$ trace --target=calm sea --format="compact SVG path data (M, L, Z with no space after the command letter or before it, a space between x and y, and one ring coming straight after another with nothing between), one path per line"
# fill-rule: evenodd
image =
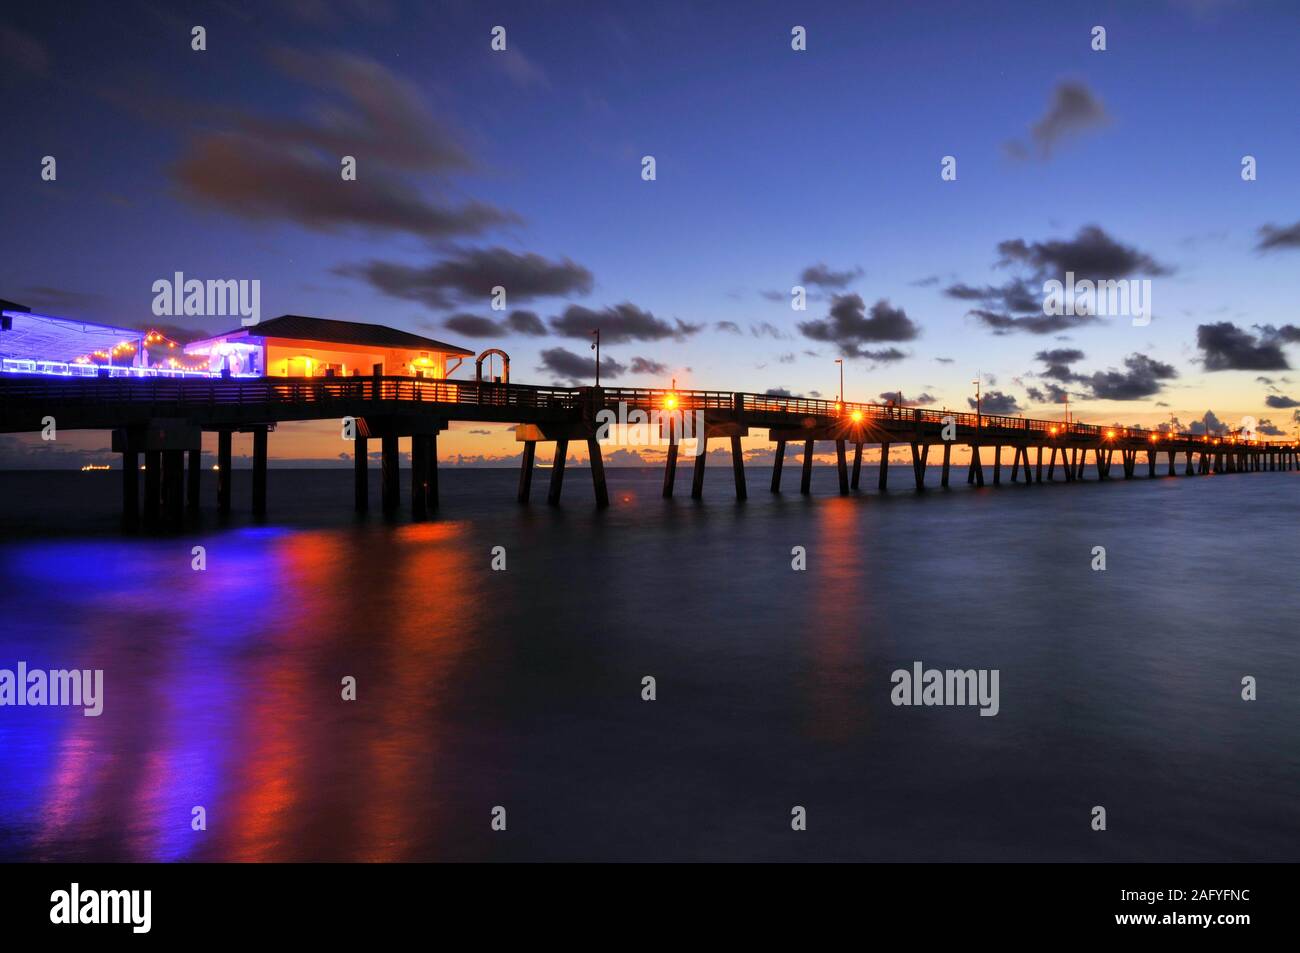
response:
M248 517L249 473L235 473L236 516L223 526L209 505L197 527L174 536L123 536L117 529L118 473L0 473L0 667L103 669L104 713L96 719L69 709L0 707L0 857L47 860L822 859L921 860L1300 860L1299 472L970 489L911 493L900 467L886 496L876 494L874 469L864 472L862 496L837 498L834 470L817 469L812 499L797 494L797 468L787 468L785 494L770 495L767 471L751 469L749 502L735 503L728 468L711 469L703 504L689 500L689 471L664 502L657 471L609 470L613 507L595 512L587 470L569 470L562 509L514 503L515 471L443 469L440 517L424 524L352 514L350 471L271 470L267 522ZM999 670L999 714L983 718L976 707L894 707L890 673L924 667ZM1257 678L1258 701L1241 700L1242 677ZM206 547L206 571L192 570L192 546ZM807 809L807 831L790 829L794 807ZM1106 808L1107 830L1091 830L1093 806ZM356 678L357 700L340 699L346 676ZM807 571L792 570L793 547L806 551ZM505 808L506 831L490 827L495 807ZM206 831L192 830L194 807L205 809ZM1092 570L1096 546L1105 547L1106 571ZM655 678L655 701L642 700L644 677ZM492 570L493 548L504 547L505 571Z

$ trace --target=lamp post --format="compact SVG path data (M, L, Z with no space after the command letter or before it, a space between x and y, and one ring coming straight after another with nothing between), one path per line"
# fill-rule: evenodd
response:
M843 403L844 389L843 373L844 367L844 363L842 358L838 358L834 360L839 366L839 375L840 375L838 403Z
M980 386L981 382L980 375L972 381L976 388L977 430L982 429L981 396Z
M594 341L590 348L596 351L595 387L600 387L600 329L595 329L591 332L594 337Z

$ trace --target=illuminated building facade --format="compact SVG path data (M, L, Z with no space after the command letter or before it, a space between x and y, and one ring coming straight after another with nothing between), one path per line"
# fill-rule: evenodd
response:
M449 376L474 351L386 326L295 315L286 315L184 345L184 353L192 359L207 358L209 371L240 376L298 377L371 375L377 365L384 376L408 376L441 379Z

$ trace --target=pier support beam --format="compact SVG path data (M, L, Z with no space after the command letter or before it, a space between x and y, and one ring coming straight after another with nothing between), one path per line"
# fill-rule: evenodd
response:
M730 437L733 472L737 501L743 501L747 499L747 490L743 462L743 454L741 446L741 440L739 436L734 435Z
M417 434L410 437L411 494L412 520L421 522L427 518L427 487L426 470L427 466L426 445L422 435Z
M925 476L927 464L929 444L921 445L914 441L910 443L914 476L915 488L917 492L923 492L925 488Z
M138 525L140 513L139 506L139 453L132 449L123 450L122 457L123 520L126 527L133 528Z
M368 438L357 435L354 439L354 508L356 512L365 512L368 508L369 497L368 484Z
M778 440L776 443L775 454L770 488L772 493L779 493L786 446L786 440Z
M837 467L839 483L839 491L840 495L848 495L850 488L847 461L846 442L843 440L836 440Z
M188 451L187 489L186 494L187 509L191 512L197 512L200 506L201 461L202 449L193 449Z
M860 482L861 464L863 452L863 442L855 442L854 447L854 453L852 471L850 486L852 490L858 490Z
M943 458L942 463L941 486L945 489L949 487L951 448L952 444L946 440L943 445Z
M878 487L879 491L886 492L888 485L888 474L890 443L882 443L879 472Z
M252 427L253 445L252 503L253 515L263 516L266 512L268 445L268 431L266 426Z
M968 484L973 483L981 488L985 485L982 461L980 454L980 446L971 445L971 459L967 479Z
M185 459L183 450L163 450L163 462L165 518L173 528L182 524L184 511Z
M440 505L439 486L438 453L438 433L436 430L432 433L424 435L426 439L425 466L426 496L426 507L431 512L437 511Z
M1001 477L1001 453L1002 449L1001 445L995 445L993 476L993 485L1000 485Z
M699 453L695 456L691 495L692 499L702 499L707 456L707 434L697 435L699 443Z
M556 440L556 446L549 484L547 501L549 505L556 506L560 501L569 441L565 439Z
M161 498L161 484L162 480L161 471L161 451L155 450L145 450L145 468L143 518L146 527L156 527L159 521L159 514Z
M394 433L386 433L381 438L381 504L383 512L390 515L396 513L400 506L399 461L398 436Z
M809 495L813 460L814 440L806 440L802 460L802 467L800 493L804 495Z
M524 442L522 454L517 500L521 503L528 503L530 495L536 452L536 441L529 440ZM665 496L671 495L671 483L666 480Z
M232 433L227 430L218 431L218 486L217 493L219 513L223 515L230 513L232 495L231 491L232 477Z
M1040 444L1036 449L1036 469L1035 482L1039 484L1043 483L1043 453L1044 447Z
M603 509L609 507L609 499L601 449L598 440L593 437L587 439L587 445L595 499L598 508Z
M662 498L669 498L673 497L678 454L678 443L673 428L673 422L669 423L669 442L666 459L662 491Z

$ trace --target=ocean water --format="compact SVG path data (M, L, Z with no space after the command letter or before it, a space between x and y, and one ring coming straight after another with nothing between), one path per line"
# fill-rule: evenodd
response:
M768 470L750 469L748 503L734 501L729 468L711 469L702 504L689 500L689 472L679 475L677 499L662 501L658 471L609 469L612 508L595 511L587 470L569 469L562 508L544 505L547 471L539 471L530 507L514 503L515 471L443 469L440 514L425 524L352 514L350 471L271 470L267 520L248 517L249 473L235 473L236 514L223 525L211 507L184 533L126 536L117 530L118 473L0 473L0 667L102 669L104 714L62 708L0 707L0 858L32 860L1300 860L1300 641L1297 637L1300 472L973 488L911 492L900 469L882 497L868 468L860 495L836 497L834 470L817 469L811 499L797 494L798 468L787 467L783 495L767 492ZM891 704L893 670L927 667L998 670L1000 711ZM1258 700L1241 700L1242 677L1257 678ZM1106 808L1107 830L1091 830L1093 806ZM342 679L356 678L357 700L341 700ZM192 569L192 546L205 547L206 571ZM806 809L807 830L791 830L794 807ZM804 547L807 570L792 569L793 547ZM506 570L492 570L493 547L504 547ZM192 830L194 807L205 809L207 830ZM1095 546L1105 547L1106 571L1093 571ZM642 700L644 677L655 678L656 700ZM505 808L506 830L491 829L496 807Z

